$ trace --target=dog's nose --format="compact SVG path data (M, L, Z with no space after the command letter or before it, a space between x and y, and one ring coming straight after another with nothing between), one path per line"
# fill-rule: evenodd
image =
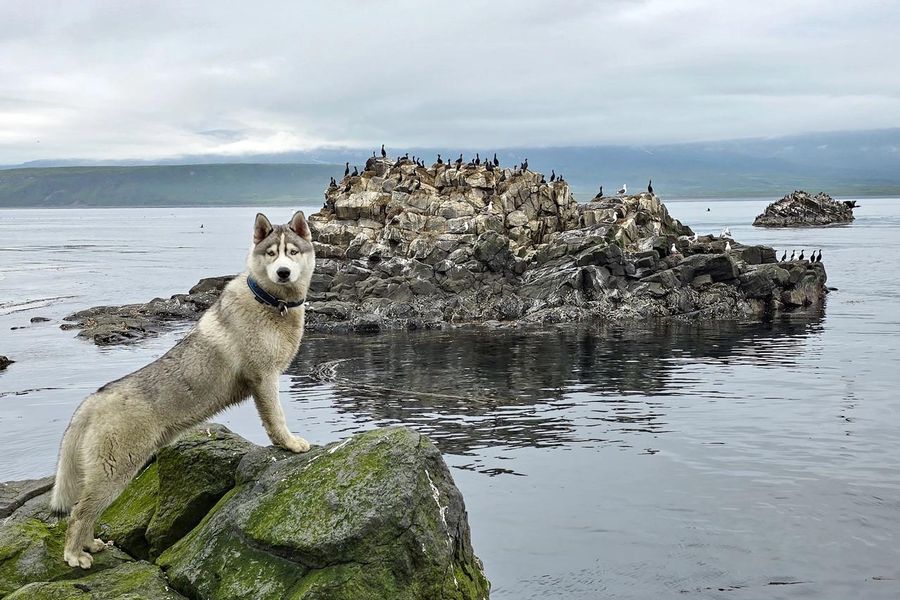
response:
M290 269L284 267L280 267L282 268L277 269L276 273L280 279L284 280L288 279L291 273Z

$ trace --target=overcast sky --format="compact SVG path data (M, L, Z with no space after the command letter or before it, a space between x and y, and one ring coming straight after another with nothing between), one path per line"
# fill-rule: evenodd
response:
M118 2L18 2L0 0L0 165L45 158L159 158L190 154L246 154L308 149L324 145L498 147L673 142L900 126L900 34L900 3L892 1L643 0L467 2L463 0L392 2Z

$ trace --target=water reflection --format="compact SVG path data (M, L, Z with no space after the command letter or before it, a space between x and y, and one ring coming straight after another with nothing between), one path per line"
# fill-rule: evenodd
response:
M666 413L672 405L667 397L698 393L699 366L708 363L746 364L790 369L794 356L822 329L821 316L808 316L761 325L723 322L702 325L662 322L637 327L630 325L575 326L547 331L488 331L466 330L385 334L374 336L308 336L289 372L297 396L329 389L336 411L384 424L403 423L431 436L446 454L474 455L486 448L549 447L574 444L630 446L635 433L666 434ZM703 389L704 397L727 395L727 390Z

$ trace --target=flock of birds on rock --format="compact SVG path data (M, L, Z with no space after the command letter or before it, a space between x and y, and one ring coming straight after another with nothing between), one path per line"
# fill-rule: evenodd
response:
M788 260L786 249L783 253L780 262L792 262L796 260L802 261L807 259L805 257L805 252L802 248L798 257L794 249L789 259ZM808 260L812 263L822 262L822 250L819 248L817 256L815 249Z

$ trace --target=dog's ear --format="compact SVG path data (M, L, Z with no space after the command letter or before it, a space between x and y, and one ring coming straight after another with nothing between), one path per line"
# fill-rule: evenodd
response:
M253 238L254 244L258 244L272 232L273 228L267 217L261 213L257 213L254 225Z
M289 224L290 229L305 240L310 242L312 241L310 229L303 212L298 210L293 216Z

